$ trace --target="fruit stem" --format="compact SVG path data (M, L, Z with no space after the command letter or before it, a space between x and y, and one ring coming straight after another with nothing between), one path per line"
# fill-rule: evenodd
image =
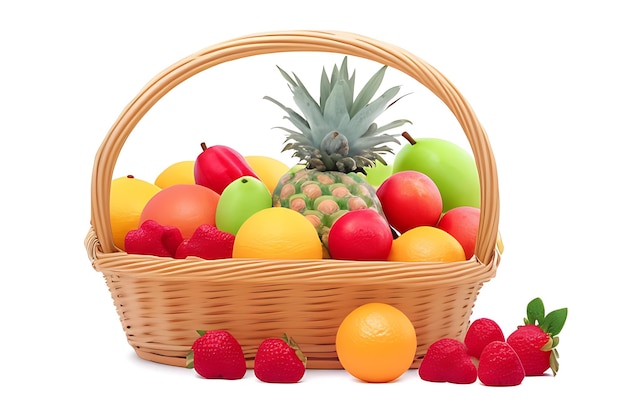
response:
M416 141L413 139L409 133L405 131L405 132L402 133L402 135L411 145L415 145Z
M202 142L201 145L202 150L205 151L207 148L206 143L204 142Z

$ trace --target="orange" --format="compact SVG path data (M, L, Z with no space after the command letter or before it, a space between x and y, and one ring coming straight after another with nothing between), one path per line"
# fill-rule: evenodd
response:
M336 336L336 352L343 368L355 377L365 382L378 383L390 382L395 380L408 370L414 361L417 348L417 339L415 329L409 318L400 310L395 307L385 303L372 302L359 306L348 314L339 326Z
M175 184L195 184L194 169L195 161L191 160L189 161L180 161L170 165L159 174L155 180L155 184L161 188L165 188Z
M281 177L289 171L289 166L278 160L271 157L263 156L244 156L245 159L258 177L263 182L270 192L272 194Z
M453 262L466 260L465 253L460 243L451 235L445 231L431 226L419 226L411 229L402 234L394 240L388 257L388 261L414 262Z
M219 195L214 191L204 186L193 184L177 184L162 189L147 202L140 216L140 224L147 220L153 220L164 226L174 226L178 228L184 238L189 238L200 225L207 224L215 226L215 216Z
M254 213L243 222L236 234L233 246L233 258L289 259L321 259L323 255L322 244L315 228L311 222L299 212L283 207L269 207Z
M125 237L128 231L135 229L139 226L139 218L144 207L151 198L161 190L158 186L143 180L135 178L132 176L126 176L113 179L111 184L110 195L110 220L114 245L125 251Z

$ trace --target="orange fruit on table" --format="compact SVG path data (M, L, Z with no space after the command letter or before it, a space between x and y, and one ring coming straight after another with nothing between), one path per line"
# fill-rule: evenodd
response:
M110 221L112 232L114 245L125 251L125 237L128 231L138 228L140 215L147 202L157 193L161 190L158 186L149 182L134 177L130 175L113 179L111 184L110 195Z
M410 368L415 359L417 347L417 339L415 329L411 321L402 311L395 307L385 303L372 302L359 306L348 314L343 320L338 329L335 342L337 355L343 368L355 377L365 382L378 383L390 382L397 379Z
M177 184L162 189L147 202L140 216L140 224L147 220L153 220L164 226L176 226L181 232L183 238L190 238L200 225L206 224L215 226L215 217L216 209L219 198L219 194L207 187L195 184Z
M441 229L430 226L419 226L411 229L402 234L394 240L388 257L388 261L412 262L453 262L466 260L465 252L462 246L452 235Z
M159 174L155 180L155 184L161 188L165 188L175 184L195 184L194 171L194 167L195 161L190 160L188 161L180 161L172 164L166 168Z
M322 244L315 228L311 222L299 212L283 207L269 207L254 213L243 222L236 234L233 246L233 258L287 259L321 259L323 255Z

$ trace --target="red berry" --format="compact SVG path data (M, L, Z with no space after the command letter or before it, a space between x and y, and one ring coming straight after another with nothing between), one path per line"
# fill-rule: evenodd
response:
M142 223L138 229L130 230L125 237L125 248L127 253L168 257L174 257L177 248L183 240L181 232L177 227L171 226L164 226L153 220L147 220Z
M254 371L255 375L260 381L271 383L295 383L301 380L305 372L306 366L306 358L299 347L294 340L284 335L283 338L269 338L264 340L258 348L254 363Z
M175 258L182 259L190 256L194 256L206 259L216 259L231 258L232 254L235 236L233 234L220 230L215 226L209 224L205 224L198 227L190 238L186 239L180 243L175 253Z
M486 345L480 356L477 373L480 381L487 386L515 386L520 384L523 380L525 375L523 366L518 356L513 348L505 342L499 341L493 341Z
M555 376L559 368L557 346L559 342L558 334L564 326L567 316L567 307L550 312L546 316L543 301L539 298L535 298L527 305L527 316L524 320L524 325L519 327L507 338L507 342L511 345L521 359L526 375L531 376L541 375L550 368Z
M214 330L206 332L198 331L201 336L193 342L192 348L187 357L187 368L194 368L199 375L208 379L216 379L218 378L232 380L240 379L245 375L246 369L246 363L242 348L232 334L225 330Z
M502 330L496 322L487 318L481 318L472 322L469 327L464 340L469 355L478 359L484 347L489 343L493 341L506 341Z
M550 368L550 358L552 351L552 338L547 334L537 325L528 324L517 328L507 339L507 341L517 353L521 360L527 376L536 376L541 375Z
M435 342L430 345L418 370L419 376L424 380L434 382L447 382L461 384L469 384L475 382L477 378L477 370L463 342L450 338L443 338Z

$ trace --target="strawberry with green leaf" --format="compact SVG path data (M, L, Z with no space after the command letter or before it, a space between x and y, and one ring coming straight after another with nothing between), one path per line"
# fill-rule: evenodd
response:
M557 346L559 342L558 335L565 323L567 316L567 308L558 309L546 315L543 301L539 298L534 298L527 306L527 316L524 320L524 325L520 326L505 340L517 353L524 367L526 376L538 376L550 369L555 377L559 368Z

